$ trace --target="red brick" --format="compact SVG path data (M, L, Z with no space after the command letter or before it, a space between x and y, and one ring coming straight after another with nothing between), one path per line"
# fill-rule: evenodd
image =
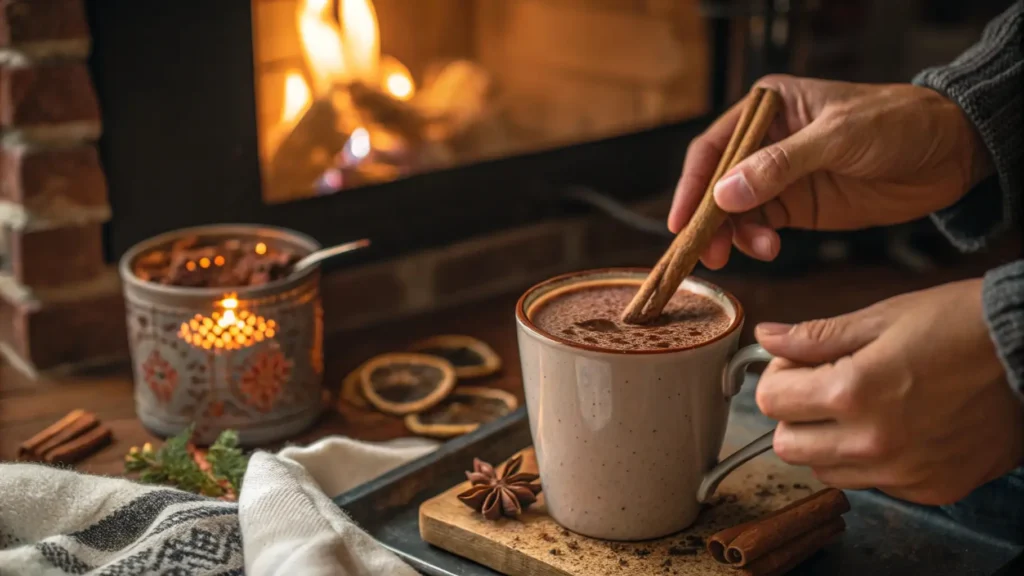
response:
M69 301L40 307L27 304L15 304L0 298L0 340L21 358L37 369L42 370L62 365L82 363L89 360L128 357L124 300L119 292L101 295L78 301Z
M321 282L321 293L324 310L324 319L325 331L329 332L346 324L354 317L384 316L404 308L407 298L407 288L392 266L386 264L379 266L337 271L325 276Z
M85 13L83 0L0 0L0 47L15 47L44 41L85 39L89 37L89 29Z
M537 233L521 234L501 234L483 239L478 246L462 246L443 254L435 269L435 293L438 297L495 283L507 278L531 279L538 274L546 274L567 261L563 227L554 227Z
M91 81L88 70L84 64L56 64L28 67L6 68L0 71L0 124L6 127L22 127L77 122L98 122L100 118L99 106Z
M97 151L93 146L87 145L70 148L45 150L0 149L0 199L22 204L31 209L43 209L47 203L58 197L63 201L82 206L104 206L107 202L107 183L102 169Z
M102 242L102 223L60 228L24 231L9 229L5 230L7 253L3 268L22 285L36 288L58 286L95 278L105 267Z

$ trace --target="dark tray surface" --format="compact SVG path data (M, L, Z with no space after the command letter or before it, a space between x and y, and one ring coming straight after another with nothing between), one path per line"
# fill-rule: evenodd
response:
M844 516L848 525L841 544L831 546L827 553L819 554L791 573L795 575L821 575L840 576L926 574L937 576L983 576L1019 574L1024 563L1024 547L976 533L956 523L935 509L911 505L872 491L847 491L853 510ZM336 497L334 501L368 532L423 573L438 576L481 576L498 574L492 570L429 545L420 539L418 525L418 507L424 501L464 480L464 472L476 456L491 462L501 462L531 443L525 407L515 412L472 433L447 443L435 452L390 472L377 479ZM731 427L755 432L770 424L752 408L752 386L745 386L745 398L739 398L734 406Z

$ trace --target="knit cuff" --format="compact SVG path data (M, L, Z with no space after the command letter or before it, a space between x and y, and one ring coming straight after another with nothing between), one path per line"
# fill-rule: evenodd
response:
M1024 79L1024 54L1020 42L1022 23L1024 19L1024 2L1019 0L987 26L980 41L947 66L926 69L914 78L913 83L933 89L947 97L962 109L991 155L998 176L975 187L956 204L933 215L933 219L942 231L962 250L979 250L1001 233L1012 227L1020 209L1021 159L1024 142L1022 134L1022 99L1020 87Z
M1005 368L1008 381L1020 399L1024 401L1024 260L1019 260L986 273L983 283L983 306L985 319L992 339L996 347L997 353Z

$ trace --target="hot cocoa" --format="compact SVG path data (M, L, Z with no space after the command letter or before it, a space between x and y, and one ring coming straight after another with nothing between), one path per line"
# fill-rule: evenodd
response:
M658 319L645 325L628 324L621 321L620 316L639 288L639 284L607 283L590 283L555 294L535 304L530 313L530 318L539 329L552 335L580 344L621 351L651 351L696 346L714 339L728 330L733 321L721 306L708 297L681 289L671 299Z

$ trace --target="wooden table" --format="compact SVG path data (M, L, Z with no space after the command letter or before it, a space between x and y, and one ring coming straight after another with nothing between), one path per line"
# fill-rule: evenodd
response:
M135 419L131 370L126 364L75 376L31 381L6 364L0 368L0 460L13 460L19 443L76 407L93 411L113 429L114 443L78 466L83 471L105 474L122 474L123 456L131 446L158 440ZM736 294L744 306L748 315L743 341L750 342L753 324L762 321L791 322L852 311L891 296L962 278L978 276L986 269L1020 254L1016 247L1011 253L967 258L957 266L925 274L917 274L892 268L843 265L820 269L812 274L791 278L772 278L701 274ZM463 333L488 341L506 362L502 373L480 384L507 390L522 398L513 309L518 294L507 295L364 330L336 335L327 340L325 387L335 395L343 376L365 359L377 353L399 350L414 340L434 334ZM384 440L409 434L400 419L358 409L332 400L331 408L314 428L291 440L303 444L327 435L340 434L367 440Z

